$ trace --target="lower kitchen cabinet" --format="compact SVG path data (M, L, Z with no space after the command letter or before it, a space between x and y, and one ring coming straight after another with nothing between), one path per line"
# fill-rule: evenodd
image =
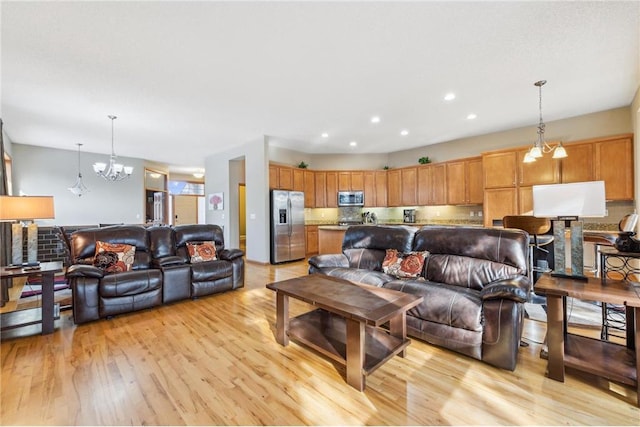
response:
M305 225L306 243L306 257L313 255L318 254L318 226L314 225Z

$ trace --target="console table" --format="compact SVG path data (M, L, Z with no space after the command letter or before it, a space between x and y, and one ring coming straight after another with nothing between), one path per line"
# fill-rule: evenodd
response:
M54 322L56 317L59 317L59 310L56 314L56 305L54 301L54 278L55 274L63 271L63 267L62 262L41 262L38 268L28 267L13 268L11 267L0 267L0 278L5 279L10 279L22 277L27 277L40 276L42 281L42 291L41 318L33 320L25 319L21 316L16 316L17 322L5 321L2 322L2 330L11 329L18 327L41 323L42 327L42 334L51 334L54 330ZM3 314L6 316L12 315L17 312Z
M565 367L569 367L627 385L635 386L637 391L637 405L640 406L640 383L637 376L640 371L640 332L640 287L626 281L595 278L589 278L586 282L569 278L559 278L544 274L534 286L535 292L546 295L548 307L547 317L548 367L548 377L564 383ZM635 312L634 325L627 325L627 346L615 343L568 333L566 315L566 297L623 305Z

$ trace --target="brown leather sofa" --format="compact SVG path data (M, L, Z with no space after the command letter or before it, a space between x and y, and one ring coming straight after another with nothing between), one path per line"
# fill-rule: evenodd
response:
M238 249L225 249L222 230L218 225L204 224L173 227L146 227L133 225L121 225L79 230L71 234L69 241L71 263L66 274L72 290L74 322L77 324L160 305L165 303L212 294L244 286L244 253ZM93 264L98 241L136 246L132 270L113 273L108 273ZM214 241L218 260L192 264L185 248L186 242Z
M433 344L453 350L503 369L515 370L523 325L524 305L529 296L530 282L527 276L527 265L529 236L525 231L474 227L427 226L419 228L404 226L352 226L346 231L341 254L317 255L309 259L309 274L318 273L424 296L424 301L407 313L407 331L409 335ZM399 278L383 272L382 265L387 249L395 249L401 252L429 251L419 278Z

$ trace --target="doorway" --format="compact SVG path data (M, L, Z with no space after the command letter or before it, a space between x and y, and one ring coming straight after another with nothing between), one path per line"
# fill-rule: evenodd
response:
M239 228L239 244L241 250L246 251L246 189L245 184L241 183L239 186L238 196L239 198L238 202L239 204L238 214Z

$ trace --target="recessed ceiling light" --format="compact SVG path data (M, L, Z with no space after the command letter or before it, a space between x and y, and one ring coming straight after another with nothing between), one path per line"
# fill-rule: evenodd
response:
M371 122L372 123L379 123L380 121L380 117L378 116L373 116L373 118L372 116L370 120Z
M329 136L329 134L325 132L321 134L321 137L324 138L328 138Z
M409 134L409 131L407 130L403 130L399 133L403 136L405 136Z
M348 144L352 147L353 147L357 146L357 142L356 141L352 141Z
M469 113L471 114L468 114L467 118L468 120L472 120L477 118L477 115L473 113Z
M453 93L447 93L444 98L445 101L450 101L456 98L456 95Z

